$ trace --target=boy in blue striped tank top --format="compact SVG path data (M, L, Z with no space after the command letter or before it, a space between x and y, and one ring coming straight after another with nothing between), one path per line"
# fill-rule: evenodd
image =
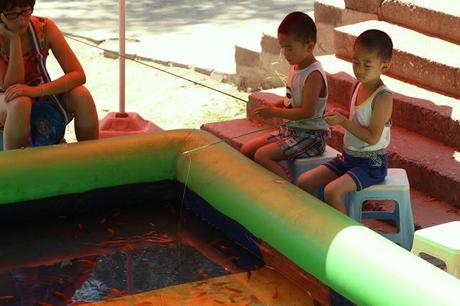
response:
M390 142L391 117L393 105L392 93L387 89L381 79L381 74L389 68L392 55L393 45L390 37L385 33L379 30L368 30L359 35L354 44L353 53L353 70L358 82L353 91L350 106L350 114L348 119L339 113L328 114L324 118L330 126L341 125L345 130L343 149L343 155L325 164L311 170L301 175L298 181L298 186L312 194L318 187L325 186L324 193L324 201L346 215L347 211L342 197L348 192L360 190L383 181L387 174L388 161L386 149Z
M242 146L241 152L266 168L287 180L290 180L289 173L279 165L279 161L288 159L289 160L320 155L324 152L329 132L329 125L323 120L328 94L328 88L326 75L320 63L314 58L313 51L316 41L316 27L312 19L303 12L294 12L287 15L281 23L278 29L278 38L283 55L290 64L288 75L285 101L279 105L262 105L256 109L255 113L263 117L274 117L286 119L286 123L280 127L278 131L268 136L262 136Z

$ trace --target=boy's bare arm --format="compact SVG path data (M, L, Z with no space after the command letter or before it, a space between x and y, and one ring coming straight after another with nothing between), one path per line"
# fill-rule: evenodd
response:
M375 102L370 123L368 127L357 125L342 115L337 113L326 117L325 119L330 125L334 125L338 124L342 126L355 136L371 145L375 144L379 141L386 123L390 120L392 112L393 102L392 94L383 94L378 96Z
M303 97L304 97L304 101L301 108L285 108L283 104L279 107L267 106L263 106L257 109L256 108L256 112L262 116L273 117L277 117L289 120L299 120L313 117L318 103L318 100L322 90L324 81L320 72L314 70L310 75L305 82Z

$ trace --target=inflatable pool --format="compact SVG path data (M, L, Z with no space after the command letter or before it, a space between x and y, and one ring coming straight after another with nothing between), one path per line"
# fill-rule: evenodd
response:
M264 241L294 263L358 305L458 305L458 293L460 289L460 281L401 248L369 229L338 213L323 203L249 160L214 136L200 130L176 130L55 146L3 152L0 159L0 180L3 188L0 194L0 204L5 205L60 195L81 193L102 188L177 179L221 213L243 226L256 237Z

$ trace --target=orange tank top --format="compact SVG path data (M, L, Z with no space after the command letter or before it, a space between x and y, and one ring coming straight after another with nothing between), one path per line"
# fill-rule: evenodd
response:
M42 81L42 77L38 68L37 61L37 52L32 48L28 53L23 55L24 66L25 72L25 83L34 86L40 84ZM39 43L40 52L46 61L46 59L49 53L49 47L46 40L47 24L47 18L32 16L30 20L35 30ZM0 36L0 55L7 65L9 61L8 54L8 50L9 46L8 43L4 37ZM30 39L29 35L28 37L29 41ZM31 44L32 47L32 41Z

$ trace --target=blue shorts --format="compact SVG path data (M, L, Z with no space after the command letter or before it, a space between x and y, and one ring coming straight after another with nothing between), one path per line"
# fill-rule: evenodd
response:
M48 100L43 100L33 102L31 116L31 146L40 146L56 144L60 143L65 133L66 123L66 118L61 109L54 103Z
M303 158L312 157L320 155L325 151L327 139L329 136L329 132L324 130L308 130L289 128L284 126L280 126L279 130L269 135L267 139L272 142L277 143L283 151L288 160L293 160L299 158Z
M357 191L359 191L370 186L380 183L384 180L387 175L388 163L388 158L387 154L375 154L371 157L359 157L351 156L344 151L342 157L335 158L324 164L327 167L339 176L347 174L353 179L357 187Z

